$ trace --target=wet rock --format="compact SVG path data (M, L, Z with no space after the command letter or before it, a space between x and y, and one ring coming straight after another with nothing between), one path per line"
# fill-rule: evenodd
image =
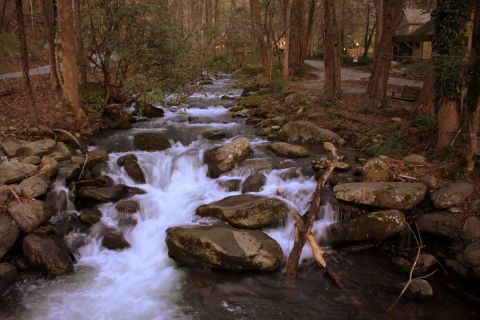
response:
M250 270L273 271L279 268L283 253L281 248L274 240L264 233L260 231L244 230L237 229L224 225L215 225L211 226L184 226L171 228L167 229L167 236L166 240L169 256L182 264L195 267L204 267L223 270L234 271L246 271Z
M456 260L450 259L446 259L444 262L447 268L451 271L456 275L461 277L468 278L469 276L469 272L467 268L460 262Z
M54 159L50 157L46 156L43 156L39 168L39 174L41 174L47 177L52 178L56 176L58 169L58 162Z
M418 258L416 267L413 273L417 276L421 276L432 270L437 264L438 262L434 256L430 254L427 254L421 253Z
M462 239L463 239L468 241L480 239L480 218L476 216L469 216L465 221L462 230L462 235L461 233Z
M423 214L417 217L416 222L418 228L420 232L430 234L435 236L444 237L451 239L453 239L457 237L459 230L459 222L457 218L452 214L448 212L437 212L431 213Z
M312 167L316 171L320 170L324 170L331 166L331 161L329 160L325 157L322 157L311 161ZM339 162L338 161L335 167L335 170L342 170L347 171L351 169L351 165L347 163L343 162Z
M111 177L104 175L100 175L95 181L96 185L100 187L109 187L114 186L115 182L114 181Z
M256 172L247 177L247 179L243 182L242 187L242 193L257 192L261 190L265 184L266 180L266 176L262 173Z
M12 141L6 141L1 144L2 151L3 150L7 156L11 158L16 156L17 152L17 151L21 146L20 144Z
M336 198L344 201L390 209L406 210L414 208L417 205L424 199L426 192L426 186L420 183L396 182L362 182L360 183L350 183L335 185L334 190Z
M106 248L110 250L120 250L125 249L130 247L130 244L124 237L120 232L112 228L104 228L103 232L102 233L103 238L102 245Z
M237 170L241 173L244 172L265 171L271 171L276 166L272 162L266 159L248 159L238 164L234 171L235 173Z
M432 193L431 197L434 204L436 208L440 209L444 209L452 207L461 205L464 201L473 191L473 186L469 183L461 182L457 182L451 184Z
M88 226L91 226L101 221L102 216L102 212L99 210L95 208L87 208L82 210L79 216L79 220Z
M426 280L422 279L413 279L408 287L408 291L409 293L412 297L413 298L417 300L425 300L433 298L434 295L433 290L430 284Z
M17 271L14 265L13 265L9 263L0 263L0 296L14 283L17 278Z
M132 160L128 159L130 160L126 160L123 166L123 167L128 175L129 176L130 176L135 183L140 184L145 184L146 182L145 176L143 171L142 169L136 160Z
M420 182L426 185L426 186L429 191L434 190L438 187L438 181L436 178L436 177L429 175L425 175L420 177Z
M38 156L40 157L52 153L55 149L57 142L51 139L42 139L44 140L39 140L27 143L22 146L17 150L16 155L20 157L33 156Z
M30 198L35 198L46 194L48 190L50 182L42 175L36 175L28 178L22 181L19 185L21 189L23 194Z
M338 222L331 225L325 230L325 241L331 245L346 243L370 241L380 241L400 233L406 228L407 224L404 216L402 212L395 210L390 210L386 211L382 211L365 214L350 220Z
M145 105L147 106L142 106L141 110L141 115L151 118L156 117L164 117L164 110L161 108L151 105ZM140 112L136 114L140 115Z
M25 172L19 169L9 161L5 161L1 163L0 164L0 184L10 184L19 182L23 180L26 176Z
M49 155L51 157L58 161L63 161L67 160L72 156L72 152L68 146L63 142L58 142L56 146L55 151Z
M72 164L78 164L83 165L84 161L85 161L85 157L83 156L75 155L71 157L70 160Z
M309 150L303 147L282 142L276 142L269 145L268 148L273 151L273 152L279 156L290 158L296 158L307 157L309 154Z
M422 164L426 163L427 159L423 156L418 154L411 154L407 156L406 156L401 160L407 164Z
M325 142L331 142L342 145L346 142L343 139L333 132L329 130L321 128L317 126L311 122L305 121L291 121L286 124L281 128L280 133L285 136L286 140L291 141L302 142L315 143L317 144Z
M140 133L135 135L134 140L134 145L137 149L145 151L160 151L165 150L171 147L170 143L163 135L156 133Z
M465 249L464 254L465 260L468 265L474 268L479 267L480 267L480 240L477 240L471 244Z
M133 227L137 225L138 223L138 219L137 221L136 217L129 213L124 212L120 212L117 217L118 222L118 226L123 229Z
M52 213L47 203L41 201L35 200L28 200L25 202L17 203L13 203L8 207L8 211L10 215L20 229L25 232L31 232L40 225L45 222L51 217Z
M119 184L114 186L108 187L91 187L81 188L78 192L78 196L82 198L93 200L101 202L108 202L117 201L121 199L126 198L130 196L130 192L132 188L122 184Z
M225 139L226 137L226 133L222 131L218 130L211 130L203 133L202 132L202 136L206 139L212 140L216 140Z
M116 204L116 208L118 212L133 213L138 212L140 208L138 202L137 202L133 200L125 200Z
M58 172L58 175L61 177L68 183L74 180L78 179L82 171L82 165L74 163L73 163L61 167Z
M411 269L412 265L412 263L406 259L402 257L395 257L391 259L395 269L403 273L409 273Z
M251 117L255 115L255 111L251 109L245 108L242 109L237 111L233 111L233 108L231 113L232 115L232 117Z
M231 192L240 190L240 188L242 181L241 179L229 179L231 180L217 181L218 185L226 191Z
M87 153L87 161L86 159L85 167L90 169L96 166L101 163L108 161L109 157L108 153L107 151L103 149L97 148Z
M28 262L31 266L51 275L64 275L73 272L73 263L70 257L68 249L65 246L60 240L52 236L48 236L32 233L23 238L23 252Z
M21 163L29 164L34 165L39 165L41 162L41 158L37 156L28 156L20 160Z
M71 211L67 211L60 215L53 216L49 223L48 227L52 227L55 235L64 237L71 232L75 230L84 230L83 225L81 225L80 220L77 214ZM41 227L33 231L36 233L44 227Z
M129 161L138 161L138 160L135 154L128 154L123 156L122 156L117 159L117 165L121 167L123 167L126 162Z
M330 181L331 185L336 186L334 185L341 184L358 182L359 179L355 176L351 174L347 173L339 172L335 172L332 176L329 181Z
M378 158L375 158L370 160L363 166L362 170L363 180L366 182L387 182L391 180L391 176L389 168L387 164L382 160Z
M235 139L230 143L223 146L211 149L205 152L204 160L208 165L208 172L210 177L216 178L222 173L229 171L234 168L235 165L244 160L248 158L253 152L250 146L250 140L244 137L240 137Z
M234 196L230 196L218 201L198 207L195 214L203 217L208 216L220 219L235 227L249 229L258 229L284 220L288 213L288 207L283 201L273 198L251 195L238 195Z
M2 213L0 216L0 260L8 250L12 247L19 235L20 231L12 218L7 215Z

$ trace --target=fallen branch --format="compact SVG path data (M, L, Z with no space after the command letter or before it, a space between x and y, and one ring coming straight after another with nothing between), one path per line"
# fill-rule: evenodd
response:
M88 151L85 145L78 140L72 133L66 130L56 128L58 129L53 129L53 132L57 132L61 133L65 135L73 142L79 147L80 151L84 154L86 154Z

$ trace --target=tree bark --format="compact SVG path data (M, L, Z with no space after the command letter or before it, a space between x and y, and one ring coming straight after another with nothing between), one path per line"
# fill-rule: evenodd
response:
M272 72L269 45L270 45L267 39L267 36L264 30L262 21L261 8L259 0L250 0L251 18L253 22L256 36L260 47L261 63L264 70L264 74L267 79L271 80Z
M7 5L7 1L9 0L4 0L2 6L1 14L0 19L0 31L6 31L6 28L4 28L5 20L6 11Z
M304 18L305 0L294 0L292 5L290 17L289 30L289 71L290 75L297 76L303 76L305 70L304 66L305 52L305 38L304 34L305 30L304 27L305 23Z
M458 131L460 124L460 116L458 108L458 104L457 100L446 97L442 97L439 101L438 114L437 113L438 121L438 133L437 146L440 151L451 144Z
M47 37L47 41L49 52L49 58L50 76L51 86L53 90L58 91L61 89L60 85L60 81L58 77L57 67L55 53L56 55L55 46L55 39L56 31L54 18L53 11L53 5L52 0L41 0L42 9L44 14L46 27Z
M435 111L434 94L435 96L435 85L434 81L435 79L433 67L429 63L429 65L426 77L424 80L422 88L420 92L419 97L417 103L417 114L423 115L430 116L434 117L436 112Z
M72 106L74 115L77 120L84 120L84 113L80 105L79 90L79 84L78 67L77 62L78 62L75 44L74 21L72 4L71 0L57 0L58 15L62 42L62 52L64 89L63 92L65 100Z
M80 75L80 79L79 80L80 84L85 84L87 81L87 70L88 62L85 53L82 34L82 29L83 25L82 20L82 15L80 3L80 0L73 0L75 13L74 12L75 35L77 54L79 71Z
M25 31L23 8L22 0L15 0L16 15L18 27L18 34L20 50L21 58L21 68L29 106L35 125L38 125L39 122L34 99L33 92L30 80L29 73L29 69L28 52Z
M337 100L341 94L341 49L339 43L339 37L337 29L336 14L335 4L334 0L325 0L324 7L324 29L325 69L324 95L331 99Z
M399 22L402 10L404 6L405 0L383 0L383 7L384 11L382 28L380 41L375 56L373 69L368 83L367 92L372 107L377 108L381 107L386 101L387 90L390 65L393 58L393 37Z
M307 29L305 39L305 43L304 47L305 47L304 51L307 52L309 48L312 41L311 41L315 15L316 11L316 0L309 0L308 14L307 25Z
M283 70L282 72L284 77L289 77L290 75L289 60L289 54L290 32L290 19L293 2L295 0L287 0L287 2L285 10L285 36L284 53Z
M376 15L375 28L375 35L374 52L374 56L376 56L379 49L380 40L382 35L382 28L384 21L383 15L384 13L384 0L375 0Z
M480 39L480 2L477 1L475 8L475 14L472 39L472 52L471 50L472 63L470 71L471 77L468 86L466 107L467 131L468 135L465 152L466 166L466 171L473 171L475 163L474 158L476 153L480 118Z

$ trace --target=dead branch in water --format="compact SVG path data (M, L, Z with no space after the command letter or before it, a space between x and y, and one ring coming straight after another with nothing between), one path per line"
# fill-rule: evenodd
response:
M293 213L293 217L295 221L295 240L294 245L288 259L286 271L288 278L292 279L296 277L297 271L302 250L306 242L308 241L311 247L317 262L332 278L337 285L341 286L340 277L328 268L327 264L324 258L325 253L311 233L311 230L315 221L318 220L318 212L320 208L322 191L326 183L332 174L339 160L339 158L336 147L331 142L324 142L324 147L332 152L333 159L322 177L318 180L309 211L305 215L301 216L298 212L294 211Z

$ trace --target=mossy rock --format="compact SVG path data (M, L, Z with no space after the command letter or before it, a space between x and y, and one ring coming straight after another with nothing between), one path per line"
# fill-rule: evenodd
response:
M239 108L240 107L247 108L255 108L264 106L268 104L267 100L264 96L252 95L251 96L245 97L241 99L238 103Z

